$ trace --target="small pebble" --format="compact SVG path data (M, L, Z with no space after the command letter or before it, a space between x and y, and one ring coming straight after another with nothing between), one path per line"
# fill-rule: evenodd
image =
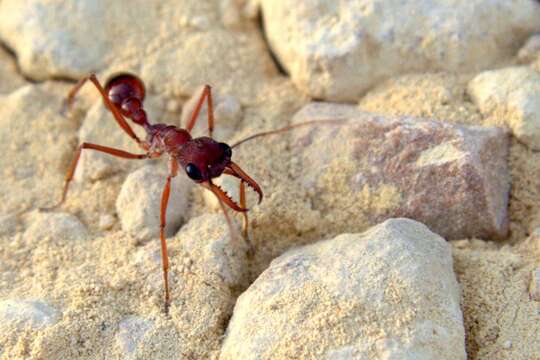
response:
M506 349L511 349L512 345L512 342L509 340L505 341L503 344L503 348Z
M115 221L115 217L109 214L102 214L99 219L99 221L98 226L100 230L109 230L114 225Z

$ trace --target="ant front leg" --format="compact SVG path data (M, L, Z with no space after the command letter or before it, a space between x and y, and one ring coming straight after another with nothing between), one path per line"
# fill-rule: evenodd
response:
M170 295L168 277L168 272L169 264L167 246L165 235L166 219L166 215L170 193L171 183L172 178L176 176L178 172L178 164L175 159L170 159L170 171L166 181L162 195L160 211L160 234L161 250L163 274L165 293L165 302L164 306L165 314L168 314L170 303Z
M109 154L118 157L128 159L144 159L149 157L148 154L135 154L131 153L118 149L113 148L85 142L80 145L77 150L67 173L65 179L65 181L61 199L60 202L53 206L43 210L51 210L58 207L65 201L69 186L73 178L75 172L83 149L90 149Z
M212 137L214 126L214 122L213 103L212 99L211 88L209 85L205 85L202 93L195 108L189 121L185 129L189 132L192 130L198 118L201 109L205 99L207 99L207 103L208 107L207 111L208 113L208 127L209 137L213 138Z
M95 74L90 74L79 81L69 93L66 102L68 108L71 108L75 97L78 92L81 88L88 80L92 82L99 92L105 104L108 109L113 115L116 121L121 128L134 140L139 144L141 144L141 141L135 133L129 124L114 104L110 100L107 94L102 86L98 80Z

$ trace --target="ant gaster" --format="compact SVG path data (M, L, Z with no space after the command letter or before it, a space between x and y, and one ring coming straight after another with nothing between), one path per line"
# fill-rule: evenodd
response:
M94 73L82 79L69 93L67 99L67 108L71 107L78 91L88 81L93 83L101 95L105 105L121 128L144 150L145 154L135 154L118 149L86 142L79 145L66 175L61 199L58 204L47 209L56 208L64 202L83 149L89 149L128 159L139 159L156 158L166 153L169 158L169 171L162 194L160 212L160 233L162 264L165 295L165 310L167 314L171 299L168 281L168 271L169 265L166 240L164 232L166 224L166 215L172 178L177 176L180 167L195 182L209 190L216 196L227 221L231 235L233 235L233 228L225 206L243 214L243 237L248 241L247 233L248 223L245 192L245 185L249 186L258 194L260 203L264 195L259 185L236 164L231 160L233 148L247 141L258 137L280 133L304 125L327 123L335 123L334 120L310 121L285 127L281 129L254 134L230 146L225 143L215 141L212 137L214 121L211 87L206 84L185 128L162 124L151 124L143 107L145 88L143 82L135 75L123 73L111 78L103 88ZM228 194L211 181L223 174L233 176L239 179L239 203L235 202ZM208 137L192 138L191 133L205 100L207 101L208 117ZM142 140L137 136L125 118L131 119L135 124L143 127L146 132L146 139Z

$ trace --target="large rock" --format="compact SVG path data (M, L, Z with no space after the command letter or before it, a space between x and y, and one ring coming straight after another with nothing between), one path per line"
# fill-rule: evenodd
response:
M72 156L77 125L60 114L61 106L65 87L47 83L39 85L26 85L7 95L0 97L0 153L5 155L0 157L0 186L3 190L0 194L0 214L19 211L37 207L51 206L59 201L64 177L67 169L67 164Z
M23 2L8 0L0 2L0 38L16 53L21 69L26 76L39 80L55 77L77 79L92 71L108 72L131 70L140 74L150 88L176 95L190 95L200 84L207 83L250 97L254 93L261 78L276 72L254 23L241 20L239 15L235 25L231 27L231 13L237 9L237 5L230 1L221 1L214 4L185 0L179 2L172 0L151 4L143 0L132 1L126 0L112 2L104 0L65 1L35 0ZM223 11L221 4L226 5L227 11Z
M146 165L132 173L126 178L116 201L116 207L123 230L140 240L148 240L159 236L160 230L160 211L162 194L168 173L167 168L161 164L156 165ZM188 203L188 196L194 183L184 173L179 172L178 176L174 177L171 182L171 188L167 211L167 221L166 234L170 235L178 228L185 216Z
M281 63L290 73L295 83L302 89L314 97L330 100L356 100L364 91L384 78L408 72L429 70L470 71L487 68L500 61L511 57L530 33L540 30L540 4L531 0L522 0L511 2L504 0L488 1L484 0L462 1L429 0L424 1L376 0L363 1L353 0L319 0L304 2L289 0L261 0L265 26L270 44Z
M507 166L508 135L502 129L470 126L460 126L408 117L385 117L362 112L348 106L324 103L313 103L302 109L294 118L293 123L309 120L342 118L347 121L339 125L327 125L304 127L294 131L292 152L297 164L293 171L301 185L307 190L312 199L313 207L325 215L318 226L362 230L389 217L409 217L424 223L437 233L450 239L469 237L505 237L508 226L507 208L509 187L509 178Z
M8 93L24 85L24 81L21 75L18 73L14 59L7 53L4 49L0 48L0 93Z
M468 88L468 92L483 114L489 117L488 122L493 122L498 125L505 125L511 128L513 134L522 142L534 150L540 150L540 73L528 67L513 67L483 72L470 81Z
M342 358L346 359L389 358L394 359L465 359L464 332L460 304L460 290L453 271L450 246L439 236L431 232L424 225L408 219L391 219L361 234L344 234L330 240L291 250L273 261L271 265L238 299L227 332L220 359Z

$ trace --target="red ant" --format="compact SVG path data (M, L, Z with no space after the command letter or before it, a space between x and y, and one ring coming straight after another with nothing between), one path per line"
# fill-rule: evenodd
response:
M64 202L83 149L90 149L127 159L138 159L157 158L167 152L169 159L169 171L161 198L160 217L160 233L162 264L165 293L165 310L167 314L170 303L170 296L168 280L168 270L169 264L166 239L164 233L166 222L166 214L172 177L177 176L179 167L184 169L189 178L212 192L217 198L226 219L232 237L233 231L232 224L226 210L225 205L235 211L243 214L243 236L250 246L247 235L248 225L245 191L245 183L259 195L259 204L262 200L263 193L259 185L236 164L231 160L233 148L249 140L259 137L283 132L299 126L336 121L310 121L285 127L281 129L254 134L230 146L225 143L215 141L212 137L214 126L214 120L211 87L206 84L185 129L165 124L150 124L143 106L145 95L144 83L135 75L124 73L111 78L103 88L94 73L80 80L69 93L66 102L69 109L72 105L75 97L80 89L88 80L93 83L101 95L106 106L118 124L146 153L136 154L113 148L85 142L78 146L66 176L61 199L58 204L47 209L56 208ZM239 178L239 204L211 180L223 174ZM208 115L208 136L192 138L191 133L205 100L207 101ZM146 140L140 140L126 120L126 117L146 130Z

